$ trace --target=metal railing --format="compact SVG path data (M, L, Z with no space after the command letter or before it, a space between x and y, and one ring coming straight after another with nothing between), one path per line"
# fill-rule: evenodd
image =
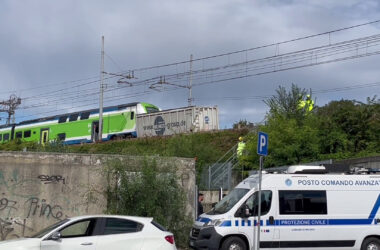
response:
M222 187L224 190L231 190L232 186L231 187L232 181L232 169L239 164L238 163L236 154L237 144L230 149L221 157L213 164L207 168L203 174L203 181L202 186L210 190L217 190Z

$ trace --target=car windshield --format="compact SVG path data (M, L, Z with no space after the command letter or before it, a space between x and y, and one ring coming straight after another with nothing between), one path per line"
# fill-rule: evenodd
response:
M65 219L65 220L60 221L50 226L31 236L30 238L41 238L47 234L48 233L52 231L62 225L69 221L69 219Z
M226 196L220 201L218 202L212 210L207 213L207 214L212 215L219 214L223 214L227 212L250 190L248 189L247 189L238 188L234 189Z

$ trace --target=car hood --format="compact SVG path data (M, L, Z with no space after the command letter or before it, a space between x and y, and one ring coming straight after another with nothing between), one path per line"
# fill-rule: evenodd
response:
M0 242L0 250L23 249L25 248L23 247L28 247L28 249L39 249L40 247L41 239L37 238L18 238L20 239L16 239L3 241Z

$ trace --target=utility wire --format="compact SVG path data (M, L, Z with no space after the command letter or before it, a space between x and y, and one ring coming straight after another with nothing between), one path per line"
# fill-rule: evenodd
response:
M196 59L192 59L193 62L211 59L235 54L242 53L250 51L257 50L274 46L278 46L284 44L286 44L298 41L312 38L329 34L331 34L360 27L378 23L380 22L380 18L379 20L372 21L356 25L354 25L337 29L329 31L311 35L306 36L292 39L280 42L268 44L247 49L234 51L232 52L224 53L211 56L203 57ZM190 60L184 60L186 61L181 61L173 63L166 64L154 66L139 68L132 69L124 71L124 72L133 71L142 71L160 68L179 65L180 64L186 64L190 63Z
M378 54L379 51L357 55L338 58L300 65L295 65L311 59L315 56L318 60L340 54L352 52L356 50L365 48L367 49L378 45L379 35L360 38L342 42L331 45L318 47L294 52L252 60L247 60L237 63L204 69L192 70L193 80L200 81L192 86L198 86L248 77L293 69L358 58ZM47 102L33 103L25 106L25 108L32 108L41 107L47 104L56 103L54 104L64 103L69 99L72 101L79 100L78 103L83 101L82 95L91 96L99 94L99 91L92 91L88 89L79 89L85 86L100 82L96 80L61 89L23 98L26 102L48 97ZM308 36L248 49L207 57L196 59L192 62L203 60L249 51L281 44L288 43L309 38L341 31L380 22L380 20L375 21ZM183 73L171 74L164 74L166 80L173 84L180 83L185 84L191 72L185 71ZM145 87L158 82L162 76L162 75L132 82L134 87ZM176 65L183 63L188 63L189 61L162 65L137 69L132 71L139 71ZM118 86L112 85L107 92L110 92L125 89L127 86ZM165 88L161 91L167 91L177 89L173 86L161 86ZM79 91L64 92L77 87ZM152 91L147 91L145 89L143 93L152 93ZM106 79L110 79L118 76L113 75ZM51 100L57 96L57 100ZM142 91L134 93L137 95ZM213 80L206 80L211 78Z
M313 94L324 94L336 92L352 90L357 89L368 88L380 86L380 82L373 82L375 83L358 84L349 86L333 88L316 90L313 90ZM274 95L259 95L255 96L229 96L213 98L197 98L195 99L199 101L204 100L228 100L232 101L249 100L260 100L269 98L273 96Z
M241 53L270 47L277 46L294 42L307 39L325 35L339 32L356 28L373 24L380 22L380 19L376 20L346 27L341 28L324 32L311 35L305 36L284 41L251 48L247 49L241 50L204 57L196 59L193 59L193 62L205 60L209 59ZM95 79L99 79L98 75L93 77L90 77L82 79L62 82L58 83L53 83L45 84L34 87L28 88L24 88L20 90L15 90L0 92L0 94L4 94L13 93L21 91L28 91L47 87L48 86L53 86L73 83L88 80ZM181 64L190 63L190 59L185 61L182 61L166 64L154 66L138 68L130 70L120 71L120 73L124 72L137 71L143 71L153 69L166 67L171 66L175 66ZM115 63L111 57L108 54L107 56ZM77 87L76 85L72 87ZM66 88L70 89L71 87Z
M351 59L364 56L368 56L372 54L367 53L364 55L359 55L332 60L326 61L320 61L316 63L307 64L293 67L281 68L285 65L292 63L297 63L301 62L305 60L310 60L309 56L310 52L314 53L311 48L306 54L304 49L304 51L297 52L293 55L289 53L276 57L281 57L281 64L277 63L251 68L246 68L242 71L246 74L240 76L236 74L241 73L242 70L234 72L220 73L218 75L226 78L211 81L201 82L193 85L203 85L207 84L235 79L257 75L270 73L292 69L310 66L343 60ZM321 49L321 47L318 48L319 53L318 55L315 51L315 55L318 56L319 60L323 58L338 54L343 53L351 52L363 48L363 43L366 47L365 48L378 45L378 43L374 44L375 45L369 43L377 40L372 41L364 38L354 40L354 44L349 44L348 42L340 43L337 45L339 46L333 45L333 50L330 48ZM248 75L248 71L250 73L256 70L262 70L264 69L271 69L271 70ZM295 62L292 58L297 56L297 53L303 55L300 61L298 58ZM50 104L50 102L45 102L38 105L34 105L30 107L44 106ZM157 79L152 78L139 83L148 83L152 81ZM82 95L76 98L68 97L67 99L71 100L76 99L82 99ZM259 59L251 62L252 63L263 62L263 59ZM124 87L116 88L118 87L108 90L111 91L122 88ZM273 61L273 57L268 57L269 61ZM277 66L279 68L272 71L272 68ZM291 58L288 60L282 60L282 58ZM358 43L357 40L361 40L362 44ZM234 74L237 75L232 77L227 77ZM92 95L95 93L89 93L87 95ZM167 76L168 79L174 76ZM61 101L65 101L66 99L61 99ZM195 81L198 78L194 77ZM372 36L371 39L376 36ZM223 67L224 69L229 67ZM213 75L214 77L217 75Z

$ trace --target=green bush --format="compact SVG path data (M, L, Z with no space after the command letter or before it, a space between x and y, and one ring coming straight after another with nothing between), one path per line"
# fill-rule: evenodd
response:
M108 180L107 203L107 209L106 213L112 214L151 217L156 221L169 229L175 236L177 246L186 246L192 222L190 215L186 214L186 197L184 192L178 181L174 167L170 166L158 166L155 160L144 159L142 168L138 169L137 164L129 165L118 160L110 162L106 168L106 172Z

